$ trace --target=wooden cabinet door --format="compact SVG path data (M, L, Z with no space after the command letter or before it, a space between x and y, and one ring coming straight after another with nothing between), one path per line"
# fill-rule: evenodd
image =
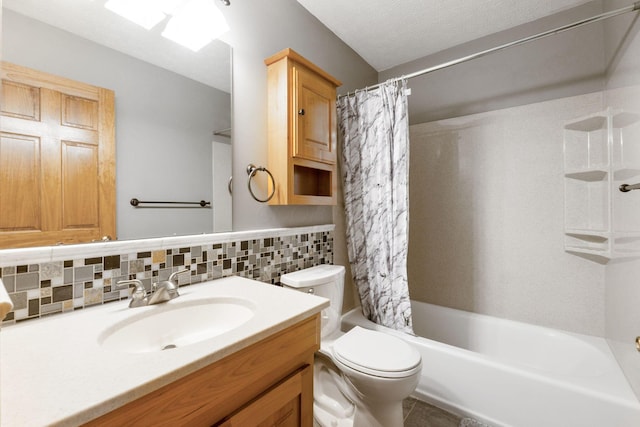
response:
M295 132L293 156L335 165L336 159L336 91L334 85L320 77L303 66L294 63L294 82L295 80L293 117Z
M7 63L2 63L2 110L0 144L0 249L66 243L78 243L98 240L105 236L115 237L115 151L114 92Z
M312 390L313 372L309 365L290 376L232 415L217 426L224 427L246 427L250 426L261 427L292 427L311 426L313 422L312 417L312 407L313 403Z

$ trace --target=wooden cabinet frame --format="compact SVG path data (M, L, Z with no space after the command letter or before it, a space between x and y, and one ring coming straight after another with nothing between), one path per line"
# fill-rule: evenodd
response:
M246 420L257 409L268 403L282 406L271 408L276 417L279 409L285 408L281 414L286 415L289 410L287 405L299 407L295 425L309 427L313 426L313 364L314 354L320 347L320 316L316 315L222 359L183 378L125 405L90 422L86 426L140 425L169 426L210 426L219 423L229 423L221 425L248 425L237 424L237 420ZM249 425L259 425L263 420L253 420Z
M342 85L339 81L291 49L286 49L264 60L267 66L268 90L268 141L269 145L268 168L274 176L275 184L275 194L268 204L275 205L336 205L337 179L336 173L337 139L336 87ZM269 194L273 191L273 184L269 181Z

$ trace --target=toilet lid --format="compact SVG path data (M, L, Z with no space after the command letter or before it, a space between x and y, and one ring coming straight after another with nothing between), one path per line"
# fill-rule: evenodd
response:
M421 359L420 353L409 344L399 338L380 332L366 329L357 326L336 340L333 345L333 353L335 358L351 368L364 373L382 377L403 377L408 376L420 369Z
M315 286L320 284L324 284L332 280L337 276L341 274L344 275L345 270L344 266L334 265L323 264L316 266L285 274L281 276L281 283L294 288L309 287Z

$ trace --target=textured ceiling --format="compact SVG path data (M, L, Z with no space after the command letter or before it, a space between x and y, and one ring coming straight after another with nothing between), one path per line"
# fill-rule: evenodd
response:
M487 35L507 29L585 3L590 0L296 0L376 69L381 71ZM230 60L229 47L221 41L214 42L196 54L160 36L164 22L148 32L102 7L107 0L2 0L3 7L65 30L80 36L227 92L230 92ZM234 1L267 1L263 0L231 0L231 9Z
M504 30L589 2L589 0L296 0L377 70L381 71L496 32Z
M177 73L229 93L231 84L230 71L230 49L227 44L216 40L196 53L160 36L166 22L158 25L149 32L104 8L105 0L2 0L2 7L51 25L160 67Z

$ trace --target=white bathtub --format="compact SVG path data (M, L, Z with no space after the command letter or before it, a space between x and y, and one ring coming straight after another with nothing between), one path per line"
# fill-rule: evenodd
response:
M367 320L357 308L343 316L343 329L347 330L356 325L397 335L416 346L423 358L422 376L415 397L457 414L469 416L492 426L537 427L640 427L640 405L618 366L605 340L600 338L571 333L413 301L412 306L415 337L380 326Z

